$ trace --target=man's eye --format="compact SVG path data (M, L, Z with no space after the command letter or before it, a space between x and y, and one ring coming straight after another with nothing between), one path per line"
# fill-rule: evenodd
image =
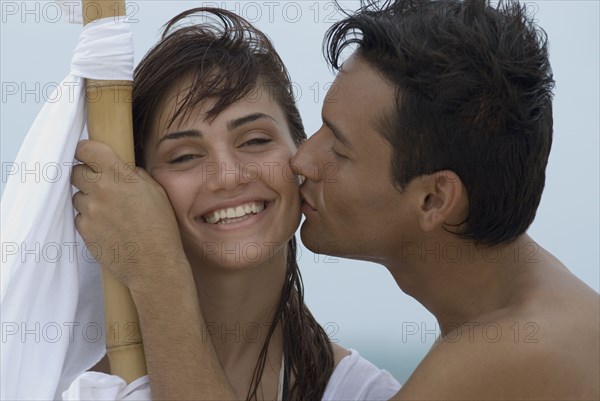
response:
M272 141L268 138L254 138L244 143L242 146L251 145L260 145L265 144Z
M329 149L331 154L337 159L339 160L348 159L347 157L335 151L333 147L332 147Z

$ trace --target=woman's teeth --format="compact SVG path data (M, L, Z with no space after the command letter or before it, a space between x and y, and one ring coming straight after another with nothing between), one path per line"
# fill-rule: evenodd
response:
M253 214L257 214L263 211L265 207L265 202L251 202L232 208L216 210L202 217L207 224L225 224L234 223L243 220Z

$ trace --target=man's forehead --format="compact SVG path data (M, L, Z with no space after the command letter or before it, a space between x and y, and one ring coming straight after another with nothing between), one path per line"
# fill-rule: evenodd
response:
M374 68L365 61L358 59L345 62L343 70L339 72L324 102L322 116L323 122L337 139L349 149L355 160L368 159L372 156L364 156L374 152L378 155L383 147L388 145L380 136L381 118L388 114L389 110L395 108L396 92L394 86L390 83Z
M381 73L359 56L353 56L345 61L328 92L323 108L324 114L331 112L355 115L357 112L361 115L378 115L396 104L396 87L384 77Z
M355 70L365 63L365 65L367 64L363 58L356 53L354 53L346 59L342 64L339 69L339 73L344 73L351 72Z
M386 95L395 93L395 85L391 82L372 64L359 55L353 55L344 62L341 67L336 76L334 83L345 88L352 90L360 90L368 95L369 93Z

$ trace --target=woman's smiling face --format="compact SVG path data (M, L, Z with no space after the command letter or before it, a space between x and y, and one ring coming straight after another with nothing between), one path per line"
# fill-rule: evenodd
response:
M269 93L268 87L259 87L248 96L230 105L213 120L204 120L205 114L214 104L214 99L206 100L186 116L180 116L168 127L179 100L184 97L191 81L183 78L168 94L145 147L145 164L148 171L167 192L177 217L183 244L191 263L237 269L268 261L276 253L284 249L300 223L300 205L297 181L289 166L289 161L296 150L284 113Z

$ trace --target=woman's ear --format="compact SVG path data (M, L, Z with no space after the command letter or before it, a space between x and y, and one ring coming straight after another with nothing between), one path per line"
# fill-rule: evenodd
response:
M468 209L468 203L467 194L463 184L458 175L452 171L448 170L442 170L429 175L422 176L420 178L424 184L420 202L420 224L423 231L428 232L446 225L446 224L455 225L462 223L465 220Z

